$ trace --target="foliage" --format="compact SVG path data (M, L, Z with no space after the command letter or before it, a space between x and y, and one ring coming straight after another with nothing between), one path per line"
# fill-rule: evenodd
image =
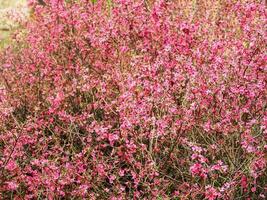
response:
M194 1L190 2L125 0L97 1L82 0L78 1L47 0L45 7L29 1L35 15L26 25L27 33L19 33L14 36L17 45L7 48L0 56L1 69L0 140L0 190L3 199L170 199L265 199L267 194L266 153L267 149L266 72L266 8L258 2L226 1Z

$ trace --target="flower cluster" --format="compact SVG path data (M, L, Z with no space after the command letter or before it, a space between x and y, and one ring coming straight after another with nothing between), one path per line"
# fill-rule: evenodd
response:
M245 199L265 199L267 192L266 156L267 124L267 81L266 9L263 4L255 2L233 1L172 1L158 0L154 1L132 0L44 0L45 5L40 5L32 0L29 5L33 11L32 17L22 26L26 27L14 35L14 45L1 52L0 57L1 68L0 75L0 192L3 199L158 199L234 199L241 197Z

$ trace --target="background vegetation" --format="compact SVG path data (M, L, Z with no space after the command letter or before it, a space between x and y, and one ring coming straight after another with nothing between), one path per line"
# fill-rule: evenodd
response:
M26 0L0 0L0 48L6 46L10 41L10 33L16 29L17 24L17 20L13 18L15 17L10 16L10 13L14 13L14 15L18 15L22 17L24 17L28 11L26 4L27 3Z

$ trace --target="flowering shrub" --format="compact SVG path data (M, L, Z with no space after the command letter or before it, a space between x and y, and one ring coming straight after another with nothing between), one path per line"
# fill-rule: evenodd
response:
M34 0L29 2L34 12L31 19L24 25L26 29L14 35L15 45L1 52L0 157L0 191L3 199L209 199L265 199L267 194L266 151L267 127L266 30L266 7L259 2L227 1L167 1L115 0L111 1L67 0L45 0L45 6L36 4Z

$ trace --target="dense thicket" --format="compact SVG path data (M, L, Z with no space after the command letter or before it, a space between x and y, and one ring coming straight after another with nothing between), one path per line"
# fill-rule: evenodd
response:
M263 4L252 1L165 1L118 0L98 1L81 0L77 1L46 0L44 6L30 2L33 11L32 18L24 25L26 28L14 35L15 44L0 53L1 72L0 135L0 192L3 199L185 199L266 199L267 188L266 159L267 120L266 27L266 9Z

